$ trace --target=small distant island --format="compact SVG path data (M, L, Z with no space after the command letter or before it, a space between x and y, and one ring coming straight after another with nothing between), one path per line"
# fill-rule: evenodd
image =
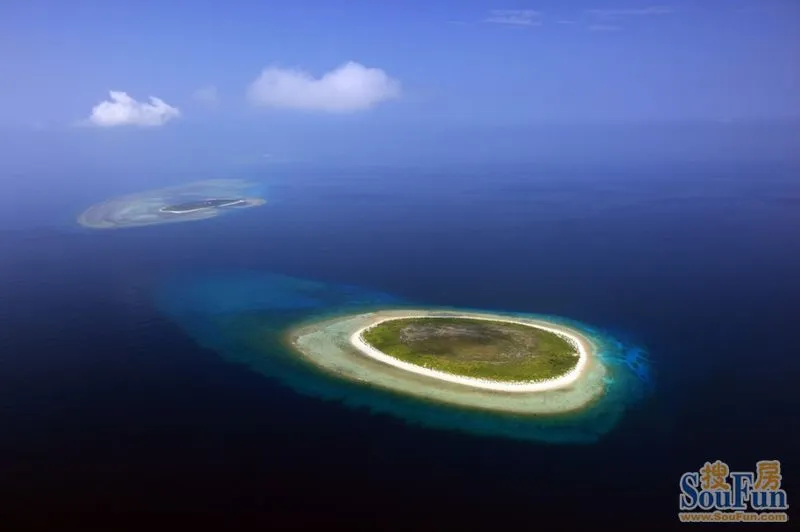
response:
M235 206L243 206L247 204L247 200L238 198L236 199L210 199L206 200L189 202L166 206L161 208L160 211L165 213L180 214L185 214L211 208L219 208Z
M116 229L205 220L231 212L264 205L266 200L256 196L260 191L260 184L237 179L212 179L112 198L87 208L78 218L78 224L93 229Z

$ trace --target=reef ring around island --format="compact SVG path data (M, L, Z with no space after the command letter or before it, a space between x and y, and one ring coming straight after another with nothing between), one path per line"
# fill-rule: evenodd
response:
M376 415L389 414L410 424L477 435L564 444L592 444L611 431L629 409L653 393L650 357L644 349L612 332L577 321L550 315L495 310L431 307L391 294L358 286L289 276L268 272L236 270L215 273L181 272L163 282L156 294L157 307L201 346L216 352L224 359L265 376L265 386L285 386L302 395L317 398ZM357 350L350 342L351 336L383 313L407 314L422 308L442 315L461 316L467 313L501 318L530 320L576 333L587 341L587 364L578 380L565 388L529 393L511 393L473 388L414 374L378 361Z
M299 327L290 331L290 343L305 361L328 373L347 380L422 399L470 409L485 410L522 415L557 415L581 410L599 399L604 393L607 371L601 361L594 357L595 347L591 341L576 331L558 324L522 317L508 317L486 313L462 311L412 310L403 309L380 311L338 318ZM478 379L450 374L401 361L372 348L360 339L364 331L380 323L410 317L465 318L527 325L546 330L574 342L578 352L578 361L572 369L558 377L544 381L510 383L486 379Z

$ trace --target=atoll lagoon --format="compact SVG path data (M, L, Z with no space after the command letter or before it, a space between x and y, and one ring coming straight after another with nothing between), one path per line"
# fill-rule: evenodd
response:
M470 309L434 308L356 286L332 284L268 273L242 272L228 275L198 275L173 279L162 287L158 299L159 308L186 331L199 345L214 350L227 360L242 364L300 393L399 417L409 423L476 434L559 443L592 443L610 431L631 405L644 396L651 386L649 364L644 350L624 343L599 330L570 320L549 316ZM463 337L480 330L474 322L458 341L470 345L469 355L485 362L490 354L502 351L501 375L532 367L511 360L513 351L521 345L536 345L540 360L531 379L508 378L503 384L532 386L528 389L506 390L482 388L421 375L368 356L352 340L379 320L408 318L417 319L484 319L495 339L491 342L468 340ZM558 341L576 337L586 351L582 360L575 345ZM485 367L471 378L488 378ZM540 333L516 328L538 326ZM500 322L512 325L507 329L497 327ZM440 346L445 353L453 346ZM541 334L547 328L553 335ZM491 346L481 350L480 343Z
M238 179L218 179L202 181L117 197L92 206L84 211L78 218L78 224L93 229L110 229L136 227L169 223L196 221L215 217L225 212L264 205L265 201L261 196L261 185Z

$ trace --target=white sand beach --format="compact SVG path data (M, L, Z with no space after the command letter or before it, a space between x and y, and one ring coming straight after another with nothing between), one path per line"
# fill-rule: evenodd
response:
M404 316L382 317L353 334L350 339L353 346L366 355L381 362L409 372L449 382L482 389L507 392L527 393L554 390L566 387L578 380L587 366L589 355L589 349L585 341L579 336L562 327L547 325L527 319L516 319L504 317L488 317L471 314L445 316L449 318L463 318L519 324L544 330L562 337L575 347L578 359L575 367L559 377L545 380L522 382L504 382L457 375L427 368L400 360L382 352L367 343L363 336L366 331L384 322L400 319L442 317L429 313L410 313Z

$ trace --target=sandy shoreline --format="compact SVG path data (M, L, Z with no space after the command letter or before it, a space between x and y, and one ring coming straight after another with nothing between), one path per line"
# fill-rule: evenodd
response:
M362 353L385 364L420 375L444 381L487 390L507 392L527 393L561 389L571 385L578 380L587 367L590 348L580 336L564 328L551 325L544 325L533 320L498 317L488 317L465 313L445 316L435 312L415 312L402 316L393 316L380 318L357 331L350 338L351 344ZM362 335L367 331L382 323L392 320L423 317L434 318L465 318L506 323L511 323L529 326L550 332L563 338L573 345L578 355L578 361L574 368L561 376L545 380L521 382L498 381L457 375L427 368L406 362L390 356L367 344Z

